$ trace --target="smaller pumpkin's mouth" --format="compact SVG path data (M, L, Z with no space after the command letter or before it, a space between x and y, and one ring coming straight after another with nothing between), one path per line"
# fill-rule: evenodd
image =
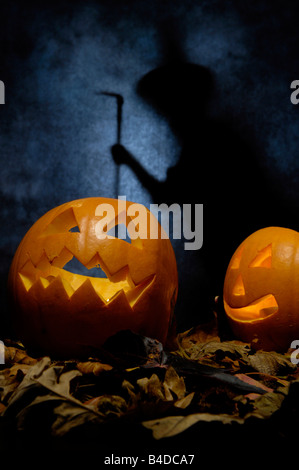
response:
M257 320L261 320L274 314L278 311L278 305L275 296L272 294L268 294L260 298L243 307L236 307L238 308L231 307L224 299L224 307L226 312L228 316L234 320L244 322L248 322Z

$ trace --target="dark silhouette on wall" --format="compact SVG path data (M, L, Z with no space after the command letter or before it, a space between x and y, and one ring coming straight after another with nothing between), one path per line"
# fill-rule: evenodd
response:
M183 146L178 164L168 170L166 180L162 182L151 176L127 150L118 143L112 147L113 157L118 164L125 163L132 168L144 186L150 193L154 203L204 204L204 245L199 251L184 251L183 241L175 246L179 272L179 295L177 307L178 322L183 325L186 316L190 322L202 321L210 314L214 296L220 294L227 264L236 246L243 236L249 235L249 219L251 212L255 213L256 228L266 221L261 216L265 188L251 152L247 145L224 124L211 121L207 118L207 110L208 100L212 90L212 80L209 71L202 67L192 64L176 63L152 71L140 81L138 89L140 95L152 100L152 104L161 112L168 113L169 123Z
M178 59L172 56L171 61L149 72L138 82L137 93L162 115L166 116L171 127L181 145L181 153L178 163L168 170L166 180L161 182L148 173L134 156L120 144L114 145L111 150L116 164L128 164L150 194L154 203L204 204L204 238L203 247L197 251L184 251L183 242L175 245L179 274L179 295L176 310L179 328L185 328L206 320L210 317L215 295L221 295L226 268L230 258L241 241L252 232L264 226L278 224L284 212L283 208L278 204L272 187L259 166L257 152L245 136L241 136L229 123L209 118L209 104L213 91L213 78L211 72L205 67L184 61L180 55Z

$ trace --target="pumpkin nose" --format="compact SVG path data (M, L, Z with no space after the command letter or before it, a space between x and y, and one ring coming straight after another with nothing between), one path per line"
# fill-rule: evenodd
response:
M241 274L239 274L233 287L232 291L232 295L236 297L244 296L245 294L245 289L243 281Z

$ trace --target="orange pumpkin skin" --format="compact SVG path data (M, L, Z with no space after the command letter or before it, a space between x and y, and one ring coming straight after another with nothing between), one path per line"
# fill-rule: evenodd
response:
M250 342L255 349L286 351L294 339L299 339L299 233L290 229L278 227L268 227L257 231L243 241L232 257L226 272L223 295L225 312L235 336L246 342Z
M106 339L121 330L127 329L154 338L165 344L177 296L178 280L175 256L170 240L166 238L150 239L150 223L155 224L162 230L154 216L144 206L138 205L145 213L144 238L131 239L131 243L112 236L99 238L98 224L102 217L95 216L98 205L109 204L114 208L115 219L109 221L107 230L120 222L121 216L127 226L134 218L127 215L132 202L124 201L126 215L118 214L118 200L102 198L86 198L68 202L49 211L34 224L22 240L16 252L11 265L8 282L8 288L12 302L12 310L16 332L27 347L45 354L60 355L65 357L87 355L91 348L100 348ZM102 279L71 273L62 267L75 256L85 268L100 266L108 278ZM76 232L70 229L78 227Z

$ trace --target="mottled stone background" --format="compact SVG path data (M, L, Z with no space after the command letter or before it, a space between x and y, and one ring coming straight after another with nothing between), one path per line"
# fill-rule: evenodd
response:
M299 51L298 4L294 1L258 1L190 0L62 1L2 1L0 5L0 79L5 82L6 104L0 106L1 170L0 174L1 214L1 309L0 338L8 333L10 323L5 298L7 273L15 250L32 223L53 206L80 197L125 195L128 199L148 205L158 196L142 185L138 176L126 165L116 166L111 155L111 147L117 139L116 99L99 94L104 90L120 94L124 97L121 143L151 175L164 182L169 168L178 164L169 196L173 202L204 203L204 247L198 252L184 252L182 244L174 241L180 277L180 292L176 311L179 328L187 328L203 320L209 312L210 299L220 293L227 262L242 239L258 228L269 225L283 225L298 230L298 171L299 109L290 102L290 83L299 77ZM137 91L138 83L147 73L167 64L175 64L179 71L151 82L150 99L146 99ZM185 72L183 62L197 64L196 72ZM167 110L158 108L165 94Z

